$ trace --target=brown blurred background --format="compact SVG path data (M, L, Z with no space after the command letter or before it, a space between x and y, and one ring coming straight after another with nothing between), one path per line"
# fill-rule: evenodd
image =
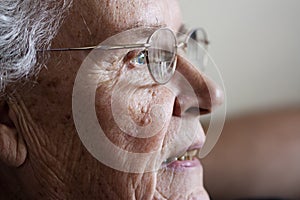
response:
M256 112L250 114L227 118L223 131L217 144L211 153L202 161L205 169L205 184L208 191L213 199L230 199L253 198L265 198L300 199L300 106L297 108L294 107L290 108L266 111L260 113Z

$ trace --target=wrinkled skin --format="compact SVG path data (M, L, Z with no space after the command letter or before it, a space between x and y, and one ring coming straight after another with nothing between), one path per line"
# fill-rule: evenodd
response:
M46 68L40 72L37 85L27 90L20 91L13 102L8 102L8 123L2 123L0 127L1 139L1 187L0 192L11 198L34 199L209 199L203 185L203 172L201 166L184 170L176 170L165 168L155 172L141 173L127 173L113 169L96 160L85 148L81 142L76 131L72 116L72 91L75 77L83 59L87 56L88 52L52 52ZM170 83L177 91L171 91L164 86L154 85L148 85L144 87L137 87L131 98L130 110L132 118L137 124L143 124L144 113L140 112L141 108L139 102L146 107L150 107L154 104L160 104L167 112L167 125L164 130L154 137L149 139L136 139L126 136L111 119L111 105L109 99L114 88L104 84L98 87L96 95L96 109L99 122L107 129L107 136L117 145L136 152L149 152L165 145L164 141L171 140L173 136L180 133L173 132L179 119L178 109L174 105L175 98L181 99L181 111L188 115L188 108L198 107L198 100L201 109L208 111L222 102L222 95L217 87L183 58L179 56L177 70L188 80L197 95L197 99L193 99L186 96L185 89L180 87L180 78L175 76ZM177 32L181 24L180 12L177 2L173 0L126 1L104 1L98 0L84 1L76 0L51 47L68 47L94 45L115 34L134 27L145 26L167 26ZM117 78L125 82L130 82L128 77L139 79L138 69L124 65L120 71ZM198 117L191 114L191 127L199 127ZM204 142L204 135L201 131L196 138L199 142ZM144 70L142 74L149 76L148 71ZM156 92L154 97L151 92ZM2 109L2 114L7 111Z

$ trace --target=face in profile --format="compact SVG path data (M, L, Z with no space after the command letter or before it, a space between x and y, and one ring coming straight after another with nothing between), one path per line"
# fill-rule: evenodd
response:
M53 41L52 47L73 47L97 44L104 46L123 44L145 44L151 42L173 50L174 54L170 55L162 51L155 51L143 48L127 48L112 50L103 49L90 51L62 52L51 52L47 67L40 72L37 85L28 92L20 92L18 98L24 107L23 111L30 117L24 117L28 122L19 129L26 144L27 156L22 166L16 169L23 190L34 188L40 192L28 192L29 196L35 197L49 195L54 198L143 199L209 199L203 185L203 170L200 162L196 155L205 142L205 134L199 122L200 114L207 114L216 106L222 102L222 91L183 55L176 46L180 40L175 38L182 24L178 2L173 0L155 1L133 1L129 2L113 1L93 1L85 2L75 1L57 36ZM166 38L160 41L152 35L165 26L172 34L161 34ZM159 67L169 66L171 71L155 71ZM33 180L30 184L26 184L29 177ZM165 41L175 40L169 44Z

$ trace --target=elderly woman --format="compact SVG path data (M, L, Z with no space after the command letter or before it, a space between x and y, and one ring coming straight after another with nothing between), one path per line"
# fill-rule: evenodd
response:
M202 167L195 153L202 147L205 137L199 121L199 113L209 113L214 107L222 102L222 93L216 85L206 77L183 56L178 55L181 50L175 35L181 26L181 15L177 0L132 0L128 1L96 0L83 1L79 0L1 0L0 5L0 52L1 99L0 104L0 199L209 199L203 185ZM100 128L98 132L104 134L110 146L90 135L92 131L98 129L89 125L93 119L81 117L94 115L85 111L85 107L91 101ZM93 96L85 96L85 91L92 91L90 84L96 86ZM186 141L190 134L194 136L191 142ZM97 45L101 43L98 47L76 48ZM91 77L83 75L86 71ZM150 156L140 157L155 152ZM133 152L138 156L132 157Z

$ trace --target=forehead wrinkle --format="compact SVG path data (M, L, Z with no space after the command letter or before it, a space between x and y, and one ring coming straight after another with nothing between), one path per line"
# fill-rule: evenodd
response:
M139 27L156 27L167 26L176 31L179 29L181 22L181 15L179 6L177 0L130 0L126 1L112 0L92 0L86 1L78 0L74 0L74 4L72 10L72 16L69 16L68 23L65 23L66 27L66 31L61 34L64 35L68 35L68 38L75 38L72 40L76 41L76 46L85 46L98 44L102 41L111 36L126 30ZM78 35L86 36L81 38L78 42ZM75 46L71 44L66 44L63 46ZM74 21L78 22L75 26ZM71 42L70 40L65 42Z
M100 24L104 26L108 31L113 29L115 33L128 29L140 26L152 26L150 27L157 26L166 25L172 21L171 17L168 13L167 15L161 10L168 7L168 1L156 1L152 0L144 1L140 0L120 1L111 1L107 0L99 7L98 12L101 13L98 19ZM99 2L102 0L98 0Z

